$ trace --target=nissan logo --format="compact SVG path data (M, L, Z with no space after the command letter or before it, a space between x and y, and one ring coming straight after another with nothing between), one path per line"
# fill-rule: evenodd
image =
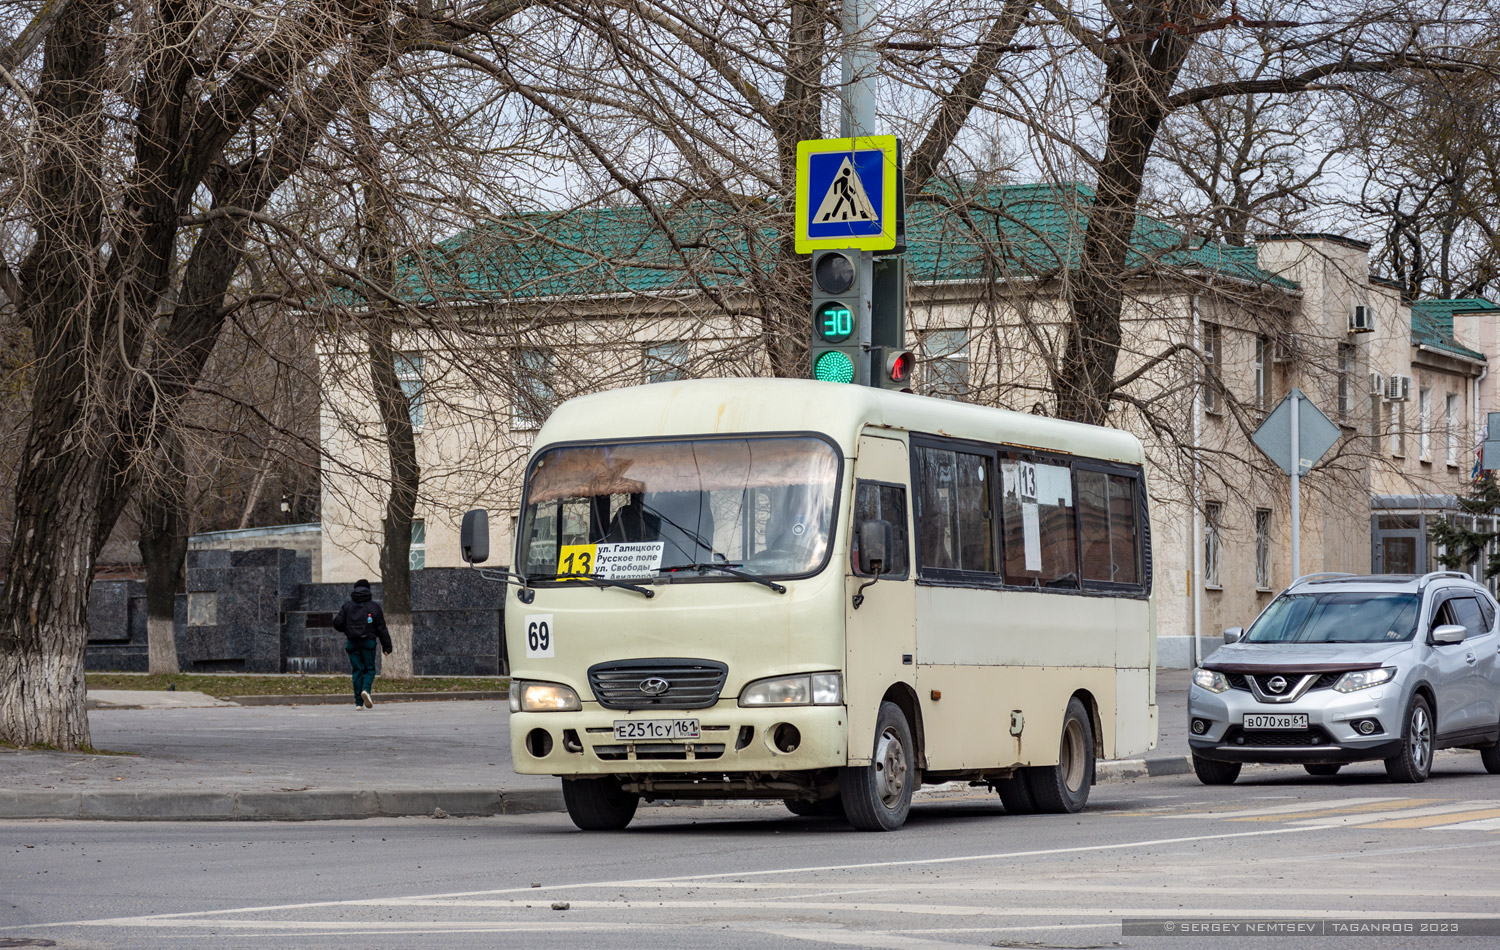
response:
M1287 688L1288 682L1284 677L1278 675L1271 678L1267 684L1269 688L1272 692L1281 693Z
M653 676L642 681L639 685L639 690L644 694L652 696L658 696L664 693L669 689L671 684L663 678L658 676Z

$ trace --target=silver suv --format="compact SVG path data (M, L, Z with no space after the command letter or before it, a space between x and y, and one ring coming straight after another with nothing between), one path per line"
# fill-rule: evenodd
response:
M1331 776L1345 763L1381 759L1395 782L1422 782L1429 775L1435 750L1452 747L1479 749L1488 772L1500 774L1500 641L1496 602L1485 588L1459 572L1434 572L1424 576L1317 574L1300 578L1272 601L1243 635L1240 627L1224 631L1225 644L1194 669L1188 700L1189 738L1196 774L1204 784L1232 784L1245 762L1302 764L1312 775Z

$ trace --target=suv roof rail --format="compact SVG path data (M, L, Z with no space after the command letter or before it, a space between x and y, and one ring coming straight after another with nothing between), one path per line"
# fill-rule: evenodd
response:
M1422 576L1418 581L1418 587L1419 591L1424 589L1433 580L1440 578L1448 577L1459 578L1472 581L1473 579L1468 573L1464 572L1448 570L1430 572Z
M1337 577L1353 577L1358 575L1347 572L1329 572L1319 572L1303 575L1292 582L1288 589L1296 587L1300 585L1320 578Z

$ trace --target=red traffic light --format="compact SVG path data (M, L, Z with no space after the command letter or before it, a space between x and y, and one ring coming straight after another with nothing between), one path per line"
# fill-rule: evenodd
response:
M893 351L887 355L885 369L887 378L893 382L901 383L909 387L915 369L916 357L911 351Z

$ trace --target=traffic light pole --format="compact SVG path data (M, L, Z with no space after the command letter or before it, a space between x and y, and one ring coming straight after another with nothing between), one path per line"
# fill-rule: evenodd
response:
M878 62L870 43L870 34L875 18L875 3L871 0L842 0L841 24L844 46L841 61L841 90L840 133L842 137L852 138L873 135L875 120L874 82ZM856 264L857 274L855 284L860 290L855 306L861 353L867 355L860 361L862 370L856 378L868 374L868 355L871 346L872 290L874 279L873 252L850 250L849 254ZM867 385L869 380L859 379Z

